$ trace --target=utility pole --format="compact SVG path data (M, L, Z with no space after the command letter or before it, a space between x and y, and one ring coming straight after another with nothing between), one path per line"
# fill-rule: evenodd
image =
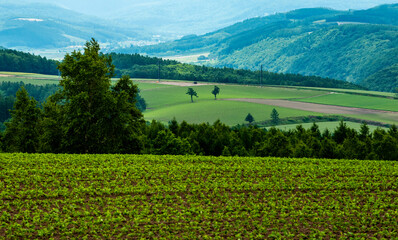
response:
M261 65L260 76L260 87L262 87L263 75L263 65Z
M158 61L158 82L160 82L160 58Z

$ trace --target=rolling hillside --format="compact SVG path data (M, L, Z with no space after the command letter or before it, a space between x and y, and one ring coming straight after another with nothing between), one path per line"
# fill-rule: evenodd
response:
M393 0L358 0L354 1L332 0L319 0L315 1L301 0L291 1L287 0L271 1L245 0L247 1L233 0L190 0L192 1L176 0L159 1L157 0L148 0L144 2L138 1L125 1L123 8L118 11L112 12L109 18L125 22L134 26L145 26L145 28L154 33L166 38L192 34L204 34L230 25L243 20L250 18L269 15L278 12L285 12L300 8L312 8L322 6L329 8L342 9L365 9L383 3L393 3Z
M376 90L390 91L396 87L394 82L385 80L382 85L374 83L374 78L369 77L375 74L382 74L398 62L398 4L384 5L367 10L353 11L339 11L321 8L309 9L302 9L270 16L250 19L211 33L199 36L193 35L187 36L176 41L152 46L123 50L127 52L139 52L161 56L185 55L210 52L208 64L213 66L252 69L259 69L261 64L268 71L322 76L361 84L366 79L363 84Z
M92 37L103 42L121 41L129 39L130 35L144 39L145 37L137 30L118 27L112 22L95 17L88 16L50 4L38 3L15 3L10 1L6 1L0 5L1 16L0 17L0 45L9 48L27 49L31 48L35 49L44 48L60 48L75 45L80 45Z

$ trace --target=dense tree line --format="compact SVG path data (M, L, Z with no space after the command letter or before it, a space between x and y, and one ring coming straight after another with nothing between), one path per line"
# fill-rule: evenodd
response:
M26 84L22 82L16 83L18 82L0 82L0 90L4 96L13 96L15 97L17 92L23 85L25 89L26 89L30 96L32 97L39 102L44 102L48 97L56 92L59 88L59 86L55 84L38 85L27 83L29 84Z
M41 107L44 102L60 88L58 85L53 84L39 85L29 84L25 84L22 82L18 83L12 82L0 82L0 130L4 130L4 128L1 124L12 116L10 112L13 108L17 91L22 87L24 87L29 95L35 99L38 103L37 104ZM146 110L146 103L144 98L138 93L136 97L136 105L138 109L142 112Z
M179 124L174 118L167 126L154 120L150 123L144 124L140 116L134 125L134 129L127 132L119 132L116 136L124 136L121 141L114 142L114 138L105 136L120 128L123 129L122 124L113 129L108 122L98 126L87 123L91 117L84 119L73 121L68 124L60 119L54 102L47 103L44 110L34 107L38 104L33 98L29 98L25 90L18 92L17 96L20 100L19 106L23 111L13 111L13 121L6 123L7 129L2 138L3 151L12 152L75 153L124 153L169 155L185 155L189 154L215 156L251 156L264 157L271 156L278 157L348 159L398 160L398 129L394 125L387 130L379 128L371 132L366 124L362 125L359 131L349 128L342 120L338 127L333 131L326 130L321 132L315 122L310 129L305 129L299 124L295 130L284 131L274 128L268 130L259 128L255 126L242 126L230 127L218 121L212 123L190 124L184 121ZM70 120L77 112L70 112L71 116L66 117ZM95 118L103 118L102 113ZM114 130L108 134L109 127ZM59 121L66 125L59 125ZM88 131L82 131L85 127ZM141 114L136 112L137 117Z
M157 79L159 76L163 79L168 79L194 81L200 81L222 83L255 84L260 84L260 71L255 71L240 69L226 68L218 68L180 63L172 60L166 60L144 56L137 54L120 54L112 53L111 55L115 69L115 74L118 78L124 75L128 75L134 78L144 78ZM266 71L263 74L263 79L262 84L271 85L284 85L299 86L318 87L335 88L358 89L364 89L357 85L343 81L313 76L305 76L297 74L290 74L274 73Z
M48 59L45 57L37 56L32 54L14 50L6 49L0 49L0 71L23 72L36 73L54 75L58 75L57 65L58 61Z
M37 85L29 84L25 84L22 82L18 83L12 82L1 82L0 85L0 130L4 131L5 127L3 123L11 117L11 112L10 112L13 108L17 91L23 86L32 97L37 100L39 104L43 103L49 96L53 94L57 91L59 87L55 84Z
M261 129L255 126L244 126L231 128L217 120L214 124L205 123L199 124L189 124L184 121L180 123L173 119L167 126L155 121L153 121L145 127L143 152L153 154L189 154L219 156L258 156L263 157L270 156L281 157L345 159L397 160L398 160L398 129L393 125L388 131L379 128L371 132L366 124L362 125L359 131L349 128L342 120L338 127L333 131L326 130L321 132L315 122L310 129L305 129L299 124L295 130L284 131L274 128L269 130Z
M154 57L143 56L138 54L123 54L111 53L112 62L115 66L115 76L119 78L125 75L135 78L150 78L155 79L159 77L165 79L227 83L250 84L259 84L260 72L240 69L226 68L218 68L185 64L172 60L166 60ZM0 71L25 72L46 74L50 74L54 75L58 74L57 66L58 62L53 60L49 60L44 57L18 51L5 49L0 50ZM262 84L273 85L285 85L300 86L319 87L338 88L361 89L363 88L347 82L331 79L312 76L305 76L297 74L283 74L268 72L263 72L263 80Z

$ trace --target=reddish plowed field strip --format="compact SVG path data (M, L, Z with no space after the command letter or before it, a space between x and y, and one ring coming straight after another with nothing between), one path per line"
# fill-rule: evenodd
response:
M330 105L312 103L300 102L286 100L264 99L239 98L238 98L233 98L229 99L223 99L221 100L234 101L247 102L282 107L302 110L322 113L329 114L354 114L352 115L361 114L375 114L386 113L394 115L398 118L398 112L387 111L370 109L359 108Z

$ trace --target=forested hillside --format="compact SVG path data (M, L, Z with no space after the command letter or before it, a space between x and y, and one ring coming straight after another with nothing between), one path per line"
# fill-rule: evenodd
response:
M160 58L144 56L139 54L122 54L112 53L111 55L115 68L115 76L120 77L124 75L128 75L133 78L145 78L156 79L159 77L164 79L214 82L225 83L254 84L260 84L260 72L256 71L227 68L220 68L201 66L186 64L171 60L165 60ZM0 71L22 72L52 74L58 74L57 65L57 61L51 60L30 54L13 50L0 50ZM347 82L313 76L306 76L295 74L281 74L265 71L263 74L263 79L262 84L271 85L285 85L298 86L321 87L336 88L361 89L361 87ZM140 109L145 109L145 107L140 107Z
M55 75L59 74L57 68L56 70L57 65L57 61L47 59L47 58L26 53L14 50L4 49L0 49L0 71L22 72L37 73Z
M270 16L250 19L215 32L200 36L192 35L173 42L139 48L133 48L123 51L138 52L161 56L210 52L208 64L212 66L238 68L258 70L262 64L265 69L272 72L295 73L320 76L362 84L376 90L390 91L396 87L394 82L387 79L381 84L377 84L375 77L386 74L392 66L398 63L398 4L393 4L360 11L338 11L320 8L310 9L302 9Z
M143 40L147 39L142 30L132 29L128 26L118 26L114 23L100 18L85 15L56 5L45 3L3 0L0 5L0 10L2 14L0 16L0 45L10 48L25 49L43 49L60 48L85 44L85 40L94 37L103 42L119 42L131 39L130 36L134 36Z
M145 78L156 79L159 77L162 79L167 79L210 82L248 84L260 84L260 71L256 71L227 68L218 68L185 64L170 60L165 60L158 58L153 58L136 54L121 54L111 53L113 63L116 67L115 72L117 78L123 75L128 75L133 78ZM361 87L350 83L327 78L323 78L315 76L306 76L295 74L280 74L265 71L263 74L263 79L262 84L271 85L285 85L298 86L321 87L336 88L361 89Z
M398 63L398 27L392 26L366 25L343 25L315 31L311 33L305 33L291 37L275 36L270 36L259 42L235 51L231 46L234 42L219 53L219 60L217 65L225 65L231 67L257 69L262 63L269 71L297 73L307 75L314 75L349 81L350 82L360 83L369 76L388 67ZM378 90L390 90L384 88Z
M398 86L398 63L391 66L385 68L379 71L365 79L362 85L368 88L380 91L395 91Z

